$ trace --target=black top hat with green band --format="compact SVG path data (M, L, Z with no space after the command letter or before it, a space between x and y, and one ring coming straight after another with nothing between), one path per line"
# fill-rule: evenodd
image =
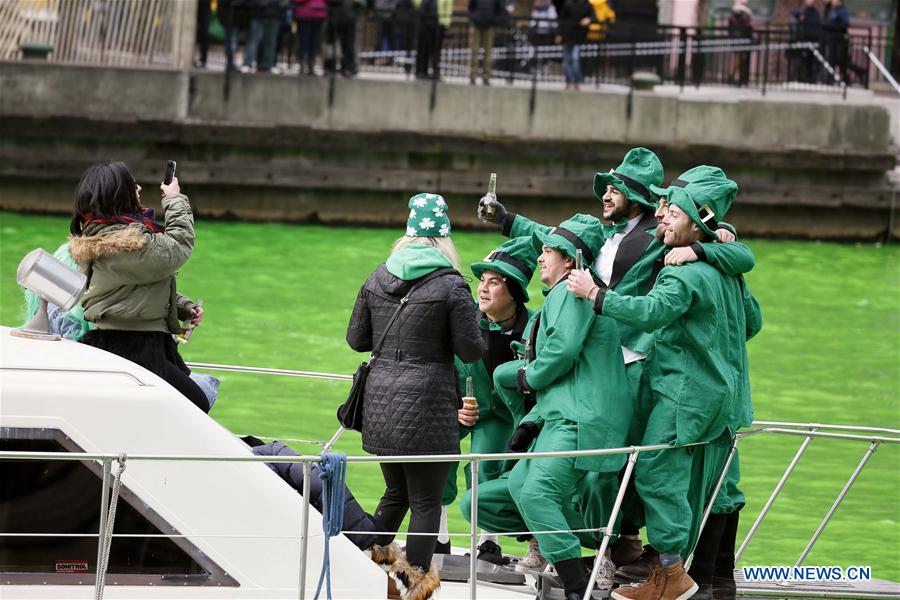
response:
M533 235L532 242L535 252L541 252L544 245L561 252L570 258L575 259L577 250L581 250L585 266L590 267L594 262L605 240L603 234L600 220L590 215L577 214L564 221L557 227L546 233L535 231Z
M638 147L628 151L618 167L606 173L596 173L594 177L593 186L595 197L600 201L607 190L605 186L610 185L626 195L628 200L650 208L655 208L657 201L653 188L662 184L663 180L663 167L657 155L646 148Z
M711 166L701 165L684 172L666 188L654 188L655 192L662 196L666 196L669 203L675 204L681 208L709 235L714 235L720 221L730 209L738 191L737 183L727 178L721 168ZM677 193L680 191L686 192L686 194Z
M537 255L530 236L520 236L507 241L492 252L480 262L476 262L471 265L472 271L476 277L480 278L485 271L495 271L513 280L522 289L526 303L528 299L527 287L532 277L537 259Z

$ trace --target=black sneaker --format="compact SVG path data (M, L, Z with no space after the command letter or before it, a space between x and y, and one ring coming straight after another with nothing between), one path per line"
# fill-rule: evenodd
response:
M436 543L434 553L437 554L451 554L451 545L450 541L444 543L438 542Z
M500 546L493 541L487 540L477 547L479 551L476 559L481 560L500 566L508 565L510 560L502 555L502 550Z
M715 600L735 600L736 596L736 584L734 579L732 577L731 579L713 576L712 581L712 595Z

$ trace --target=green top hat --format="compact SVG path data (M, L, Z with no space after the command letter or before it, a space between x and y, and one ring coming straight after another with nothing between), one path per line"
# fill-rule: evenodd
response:
M408 204L410 211L407 224L406 237L449 237L451 230L450 220L447 214L448 206L441 195L429 193L419 193L410 198Z
M638 147L628 151L618 167L606 173L596 173L594 177L593 186L595 197L601 201L607 185L611 185L624 194L629 201L635 202L649 208L656 208L656 197L651 190L663 183L663 167L657 155L646 148Z
M476 277L480 278L485 271L491 270L513 279L520 287L524 293L525 301L529 300L527 288L533 274L537 256L530 236L520 236L507 241L500 246L481 261L473 263L470 268Z
M728 179L721 168L701 165L684 172L666 188L652 188L655 193L668 198L668 202L677 205L688 214L695 223L709 235L714 235L720 221L730 209L738 191L738 185L732 180ZM680 191L686 192L686 194L678 193Z
M590 267L594 262L604 241L600 220L590 215L576 214L563 222L557 227L546 233L537 230L533 233L532 244L537 253L542 252L542 245L558 250L568 257L575 259L577 250L581 250L585 266Z

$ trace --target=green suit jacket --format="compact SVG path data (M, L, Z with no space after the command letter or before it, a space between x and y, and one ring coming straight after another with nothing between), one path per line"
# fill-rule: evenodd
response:
M654 394L671 398L678 403L676 422L678 444L710 441L719 437L726 428L733 434L743 424L749 404L748 363L746 350L747 324L741 283L738 277L725 275L707 263L695 262L684 266L663 268L652 290L645 297L629 296L610 290L601 293L596 302L606 316L649 333L655 332L655 347L648 359L651 386Z
M535 392L537 403L534 412L546 421L564 419L578 423L578 450L619 447L623 445L630 426L632 411L616 323L611 319L595 314L591 303L568 292L565 282L561 282L545 293L546 297L535 338L534 360L528 363L525 372L525 382ZM577 457L576 468L588 471L618 471L625 463L625 455Z
M608 287L622 294L633 296L646 295L653 286L653 280L662 267L662 260L668 248L655 238L657 223L652 212L646 212L637 225L620 243L613 266L611 278ZM700 244L705 261L724 273L734 275L749 272L755 265L755 260L751 251L743 244L736 242L724 244L711 242ZM619 323L619 330L622 345L636 352L647 355L653 347L654 336L626 323ZM530 235L537 230L547 232L553 228L533 222L522 215L510 215L511 226L505 226L503 232L511 237Z

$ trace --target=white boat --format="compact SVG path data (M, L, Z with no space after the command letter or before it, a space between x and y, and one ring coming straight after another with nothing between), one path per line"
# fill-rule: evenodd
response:
M45 341L12 336L8 327L0 327L0 474L0 595L3 599L156 598L304 599L314 597L325 546L321 515L264 464L273 457L257 457L234 434L208 417L157 376L115 355L72 341ZM388 576L343 535L329 541L333 598L380 599L388 597ZM438 598L534 598L534 577L514 583L491 582L490 565L480 563L475 585L468 583L469 560L460 557L447 561ZM897 583L872 581L866 583L776 587L738 583L741 595L816 597L897 597L900 593ZM894 444L900 442L900 430L822 427L812 432L809 425L782 423L762 427L805 436L834 436ZM94 574L104 562L99 541L108 541L107 514L117 525L100 583ZM125 471L117 478L120 454ZM543 589L542 597L554 598L552 590ZM311 463L316 455L295 459ZM871 451L844 490L849 488ZM117 507L114 516L107 509L111 503Z

